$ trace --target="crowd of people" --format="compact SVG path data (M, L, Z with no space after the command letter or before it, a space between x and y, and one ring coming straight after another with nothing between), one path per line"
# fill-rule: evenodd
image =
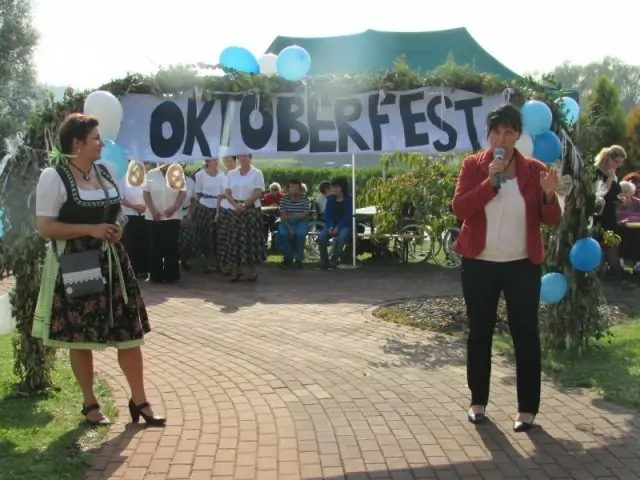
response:
M320 183L318 196L312 202L306 185L297 179L290 179L284 190L279 183L272 183L266 193L263 173L252 164L251 154L204 160L204 165L191 176L187 176L181 188L172 187L166 179L168 164L148 168L144 185L132 186L126 176L119 183L124 213L129 219L124 228L123 240L137 278L156 283L174 283L180 281L180 270L190 270L194 262L201 264L204 273L220 272L232 282L244 281L255 282L258 278L257 267L265 260L269 245L283 255L282 268L302 268L305 244L309 233L309 221L313 218L323 221L326 227L320 233L317 240L321 254L321 268L329 270L337 268L343 250L351 235L352 217L351 199L346 179L340 178Z

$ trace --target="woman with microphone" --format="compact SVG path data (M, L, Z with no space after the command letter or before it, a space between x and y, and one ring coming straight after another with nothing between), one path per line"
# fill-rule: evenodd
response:
M515 147L522 132L522 121L519 109L511 105L502 105L492 110L485 121L490 148L465 158L461 168L453 201L453 212L463 223L455 249L462 257L462 287L469 323L467 343L467 380L471 395L471 404L468 414L469 421L475 424L483 422L489 398L492 342L499 298L502 293L506 301L509 330L513 340L516 360L518 411L514 425L515 432L525 431L531 428L539 409L541 385L541 350L538 326L538 311L541 282L541 266L545 258L541 224L554 225L560 220L561 212L555 193L558 182L557 173L537 160L523 156Z

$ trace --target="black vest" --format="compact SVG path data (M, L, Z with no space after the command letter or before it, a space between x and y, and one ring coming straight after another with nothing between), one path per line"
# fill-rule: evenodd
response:
M60 209L57 220L64 223L79 224L88 224L115 223L121 208L120 201L120 195L116 185L108 170L104 165L96 164L95 166L99 171L106 189L109 190L114 185L118 193L115 198L104 199L89 201L80 198L76 182L68 165L59 165L55 167L57 172L62 180L67 194L67 199Z

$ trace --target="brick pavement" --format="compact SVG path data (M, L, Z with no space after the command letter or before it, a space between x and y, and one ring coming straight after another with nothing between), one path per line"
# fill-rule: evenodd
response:
M145 351L147 384L153 406L167 414L168 424L164 431L127 426L127 388L112 351L98 354L98 370L107 375L122 414L103 445L94 455L89 479L280 479L523 479L640 479L640 423L635 413L603 402L590 392L560 390L545 382L540 427L529 434L514 434L511 428L515 405L514 369L497 358L494 362L492 397L488 412L493 421L476 428L465 420L468 397L465 381L463 345L447 338L379 321L371 316L371 304L404 297L458 293L456 273L392 273L371 269L331 273L313 271L285 272L266 270L258 284L231 285L215 277L191 275L179 286L144 286L144 292L153 323Z

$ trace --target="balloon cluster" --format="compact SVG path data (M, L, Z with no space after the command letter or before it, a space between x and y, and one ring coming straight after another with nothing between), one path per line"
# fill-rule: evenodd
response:
M579 271L586 272L592 271L599 267L602 257L602 249L599 243L594 239L590 237L579 239L570 250L570 260L574 269ZM552 304L560 302L565 296L568 290L568 281L564 274L558 273L549 273L542 277L540 298L543 303Z
M294 44L284 49L277 55L270 53L266 53L257 59L248 49L236 46L231 46L224 49L221 53L219 59L219 63L222 67L250 74L261 74L269 76L278 75L286 80L293 81L303 80L309 73L311 66L311 58L308 52L303 48Z
M521 109L521 113L523 121L523 133L515 147L526 156L531 156L547 164L552 164L559 160L562 154L562 143L556 134L551 131L552 121L552 111L543 101L531 100L525 103ZM576 101L569 97L564 97L557 101L563 110L565 118L569 124L574 124L579 116L579 106Z
M85 114L95 116L99 122L104 144L101 154L101 159L97 162L107 165L117 181L121 180L127 172L128 164L128 158L124 151L115 141L120 130L121 124L123 117L123 109L119 100L112 93L105 91L94 91L85 98L83 110Z

